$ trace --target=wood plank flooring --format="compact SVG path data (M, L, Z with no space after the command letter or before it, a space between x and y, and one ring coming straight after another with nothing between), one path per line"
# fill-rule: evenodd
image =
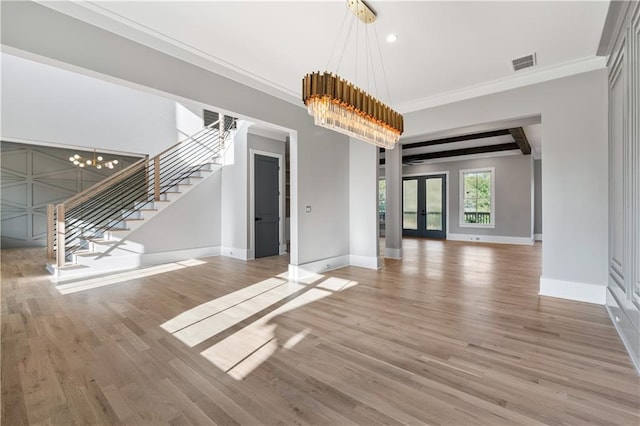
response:
M44 272L44 249L2 250L2 425L147 424L196 425L320 424L324 425L431 424L469 425L558 424L640 424L640 381L603 307L537 296L542 246L508 246L407 239L404 244L406 257L403 261L387 260L380 271L349 267L328 273L305 284L288 284L281 274L287 270L288 257L282 256L247 262L219 257L55 286Z

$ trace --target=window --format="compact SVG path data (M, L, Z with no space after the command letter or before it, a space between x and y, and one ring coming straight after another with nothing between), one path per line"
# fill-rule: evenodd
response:
M378 198L378 203L379 221L381 225L382 229L384 229L385 220L386 212L386 183L385 179L379 179Z
M478 169L460 170L460 227L487 227L491 228L495 227L495 201L494 197L495 191L494 186L495 168L487 168L483 169Z

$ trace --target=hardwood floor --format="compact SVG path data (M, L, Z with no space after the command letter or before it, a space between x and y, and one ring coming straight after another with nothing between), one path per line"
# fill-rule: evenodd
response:
M603 424L636 425L640 422L640 381L603 307L537 296L541 247L490 245L406 239L404 261L388 260L380 271L349 267L328 273L305 285L288 283L279 275L287 270L287 256L246 262L220 257L150 268L132 273L56 286L44 274L44 250L2 250L2 425L39 424L172 424L177 425L234 424L453 424L457 425L540 424Z

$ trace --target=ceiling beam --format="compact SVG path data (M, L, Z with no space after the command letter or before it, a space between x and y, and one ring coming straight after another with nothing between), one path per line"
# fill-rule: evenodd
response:
M442 144L458 142L500 136L509 135L511 130L505 129L498 130L464 135L432 140L420 142L404 144L402 145L402 149L409 149Z
M509 132L513 138L515 142L521 150L523 154L527 155L531 155L531 147L529 143L525 133L522 127L513 128L509 129Z
M508 143L493 145L467 148L443 151L410 155L406 155L402 157L403 164L410 163L416 161L428 160L458 156L467 155L514 150L519 149L519 146L515 143ZM379 165L385 165L385 159L383 158L379 160Z

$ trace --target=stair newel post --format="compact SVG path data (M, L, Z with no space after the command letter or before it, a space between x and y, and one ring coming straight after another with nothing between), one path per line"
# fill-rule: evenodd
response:
M57 267L59 268L64 267L66 262L65 239L65 208L64 204L58 204L56 207L56 217L57 247Z
M46 236L47 252L47 260L53 260L54 256L54 243L55 235L54 237L55 227L55 206L52 204L47 204L47 232Z
M154 157L154 200L159 202L160 198L160 157L159 155Z

